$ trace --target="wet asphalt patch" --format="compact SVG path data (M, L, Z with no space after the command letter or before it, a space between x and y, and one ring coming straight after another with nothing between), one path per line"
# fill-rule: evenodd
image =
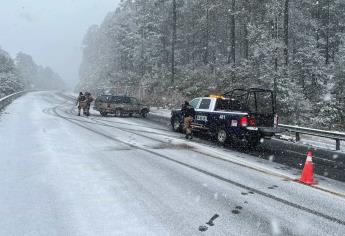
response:
M236 215L241 213L241 210L244 208L241 206L236 206L234 210L230 211L233 212L231 213Z
M253 191L249 191L247 192L241 192L242 195L255 194Z
M214 214L207 223L206 221L206 224L210 226L211 226L211 227L215 225L214 222L219 216L218 214ZM204 225L200 226L199 227L199 231L204 232L208 230L208 227Z
M241 211L234 209L236 210L232 210L232 213L235 214L239 214L240 212Z
M275 189L279 187L276 185L271 185L273 186L269 186L268 189Z
M215 215L211 217L211 218L206 224L210 226L214 226L214 220L218 218L219 216L220 215L216 214Z
M186 149L193 149L193 147L183 143L184 144L179 144L165 143L161 143L157 145L148 146L144 145L147 147L153 149L175 149L179 150Z
M125 147L107 147L103 149L106 151L112 151L110 152L117 151L128 151L133 150L133 148Z
M206 226L199 226L199 231L204 232L208 230L208 227Z
M274 167L275 169L282 170L292 170L292 168L290 167L280 166L278 167Z

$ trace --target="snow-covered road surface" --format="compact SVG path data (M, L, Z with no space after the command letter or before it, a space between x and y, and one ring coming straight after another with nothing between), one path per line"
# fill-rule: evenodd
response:
M184 142L180 134L172 133L165 127L137 118L127 118L101 117L95 114L89 118L77 117L74 104L55 93L48 92L35 92L23 96L10 105L0 116L0 235L264 235L345 235L345 198L290 181L287 171L274 168L275 163L257 162L248 155L232 151L217 150L191 142ZM344 190L344 184L327 179L327 184L335 187L338 192ZM254 168L245 167L252 161ZM215 155L210 155L213 149ZM213 216L213 222L209 222Z

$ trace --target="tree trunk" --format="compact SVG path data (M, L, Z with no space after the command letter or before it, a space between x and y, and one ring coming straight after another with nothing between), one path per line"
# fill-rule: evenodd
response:
M233 65L234 64L236 63L236 27L235 14L236 4L236 0L232 0L232 5L231 22L231 50L229 50L228 59L228 63L230 64L232 60Z
M232 61L234 65L236 62L236 27L235 16L236 4L236 0L232 0L232 24L231 28L232 36L232 44L231 49L232 53Z
M248 34L247 21L244 21L243 27L244 31L244 58L247 59L248 59L249 55L249 45Z
M145 73L144 62L144 27L142 27L141 32L141 56L140 54L141 60L141 77L143 77Z
M172 29L173 27L172 39L172 43L171 54L172 52L171 59L171 83L173 84L175 80L175 48L177 36L177 17L176 0L173 0L172 4L173 12L173 22Z
M320 2L318 2L317 5L317 16L316 14L317 22L318 22L317 25L316 34L316 38L317 48L319 48L320 44L319 46L320 34L320 25L319 27L320 22L319 24L320 18Z
M274 29L275 38L275 42L277 43L279 38L278 20L278 16L276 14L275 18ZM275 51L275 56L274 63L275 61L274 65L275 63L274 67L276 72L278 71L278 48L276 48Z
M284 40L285 46L284 50L285 60L285 64L288 65L289 63L289 0L285 0L284 17Z
M325 61L326 65L330 64L329 63L329 47L330 49L329 42L330 26L330 0L327 0L327 25L326 40Z
M210 38L209 33L210 35L209 30L209 7L208 2L207 0L206 11L206 32L204 48L205 52L204 51L204 56L203 60L205 65L209 64L208 63L209 51L209 36Z
M244 55L245 59L249 60L249 43L250 43L248 38L249 34L248 29L248 25L252 23L253 21L253 12L251 0L247 0L245 4L246 12L247 10L247 15L244 19L244 33L245 41L244 48L245 52Z
M278 48L275 49L274 67L275 70L273 84L274 100L276 100L278 87L277 83L278 69ZM275 28L274 26L275 32L275 42L277 42L279 37L278 24L278 13L276 13L275 20Z

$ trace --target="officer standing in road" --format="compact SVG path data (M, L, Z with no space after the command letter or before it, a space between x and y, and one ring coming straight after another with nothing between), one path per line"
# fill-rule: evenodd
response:
M195 111L193 106L190 105L188 101L185 101L185 102L183 105L181 110L184 118L184 127L186 134L186 139L191 139L193 138L192 133L192 128L191 126L195 115Z
M90 108L91 104L94 100L94 99L91 94L92 93L86 92L85 91L86 103L85 108L85 112L86 116L89 116L90 114Z
M80 92L78 97L77 100L76 104L78 107L78 116L82 115L79 113L81 113L81 109L83 109L83 113L85 114L86 100L86 96L81 92Z

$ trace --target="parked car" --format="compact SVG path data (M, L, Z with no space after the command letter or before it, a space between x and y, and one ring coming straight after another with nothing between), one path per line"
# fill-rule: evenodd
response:
M278 117L275 110L275 99L272 91L263 89L252 88L247 90L241 89L234 90L221 96L213 95L206 97L200 97L193 99L190 103L195 109L196 113L195 118L192 124L193 131L206 133L216 138L219 143L239 141L244 141L251 146L257 146L262 138L270 138L280 131L277 127L278 121ZM171 124L174 131L181 131L183 128L183 115L180 109L172 110L171 117Z
M120 117L124 115L128 115L131 116L135 114L138 114L145 118L149 112L150 111L149 107L139 102L139 100L133 97L123 96L105 95L101 95L97 97L95 101L94 110L99 111L102 116L106 116L109 114L113 114L117 117Z

